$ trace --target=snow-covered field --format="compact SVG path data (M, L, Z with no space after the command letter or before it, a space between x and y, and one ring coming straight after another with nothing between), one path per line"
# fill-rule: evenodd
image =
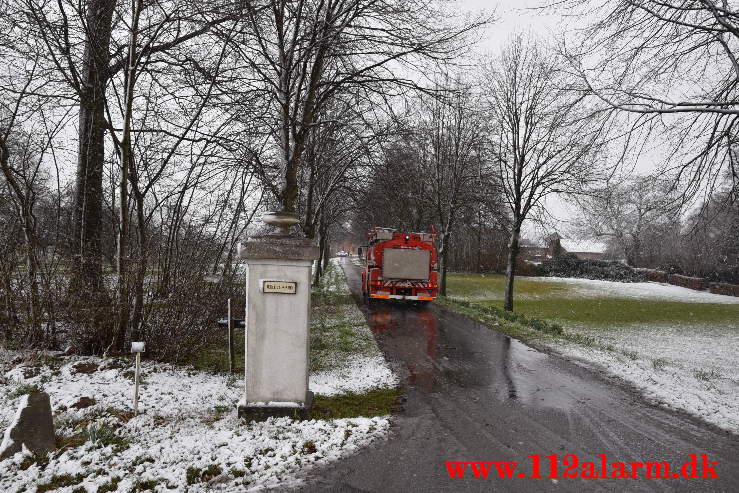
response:
M566 356L581 364L601 368L635 386L649 399L664 406L685 411L720 427L739 434L739 319L709 324L684 322L670 325L662 323L632 324L619 327L600 327L574 326L565 328L567 332L586 336L591 343L581 343L571 340L555 339L546 343ZM739 298L703 292L666 284L650 283L626 283L581 279L559 278L539 278L553 282L563 282L573 286L566 297L603 298L626 298L672 302L738 304Z
M655 330L634 330L627 328L614 329L609 335L592 335L600 344L612 346L610 350L597 346L590 346L564 341L548 342L557 351L583 365L601 368L635 386L649 400L666 407L685 411L722 428L739 434L739 329L684 330L667 327L651 327Z
M135 418L130 411L132 402L131 360L64 357L14 364L15 353L0 350L0 407L0 429L4 429L12 420L25 385L36 385L49 393L54 410L56 431L69 445L49 455L48 461L31 461L21 453L0 463L0 492L32 492L37 485L66 484L58 492L137 491L148 489L156 491L252 491L274 486L284 489L300 483L302 476L313 467L335 460L385 436L390 426L389 416L324 420L295 420L288 418L271 418L263 422L243 422L236 417L235 405L242 396L243 382L225 375L207 373L160 363L144 362L140 409L144 412ZM397 380L376 346L354 357L337 357L334 365L310 375L310 389L325 396L396 386ZM351 327L365 340L372 340L367 324L356 324ZM94 405L80 409L73 407L84 396L95 400Z
M739 297L716 294L705 291L698 291L679 286L663 283L646 282L628 283L578 278L544 277L522 277L523 279L566 284L571 287L566 297L609 298L673 301L696 303L708 303L739 304Z

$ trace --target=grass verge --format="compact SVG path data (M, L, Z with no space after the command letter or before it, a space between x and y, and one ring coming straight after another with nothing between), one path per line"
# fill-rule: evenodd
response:
M559 340L594 348L619 354L633 360L637 359L638 355L632 351L609 344L600 342L594 337L578 333L568 332L556 323L535 318L514 312L508 312L481 302L475 302L439 297L436 304L469 317L488 326L493 329L529 344L533 343Z
M531 317L553 319L563 323L582 325L590 327L604 327L638 324L670 323L677 324L708 324L739 320L739 304L693 303L675 301L610 298L550 298L548 299L521 299L515 301L515 309ZM501 305L499 301L487 300L482 303L491 306Z
M739 304L701 303L655 299L639 299L613 294L603 295L594 288L589 292L581 293L582 287L554 280L522 277L516 279L514 286L514 307L517 312L535 319L552 320L564 325L600 328L638 324L676 324L685 325L730 323L739 320ZM468 299L477 304L500 309L503 303L505 280L503 275L461 274L449 274L449 294L455 299Z
M370 417L387 415L399 410L401 392L396 388L371 390L362 394L349 393L329 397L318 395L314 398L313 407L309 412L310 419L332 419L358 417Z

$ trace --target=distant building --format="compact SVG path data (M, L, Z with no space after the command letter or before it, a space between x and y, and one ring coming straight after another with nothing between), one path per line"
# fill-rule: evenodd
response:
M607 246L600 242L592 240L565 238L555 232L545 237L544 240L546 246L532 244L520 247L520 255L523 260L535 263L538 263L549 258L557 257L567 253L571 253L582 259L587 259L602 260L606 258Z
M607 246L603 243L589 239L579 239L565 238L555 232L545 238L546 243L552 257L560 256L569 253L576 255L580 259L602 260L606 258Z

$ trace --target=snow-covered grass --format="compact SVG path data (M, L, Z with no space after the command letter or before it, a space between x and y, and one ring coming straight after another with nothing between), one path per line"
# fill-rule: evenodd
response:
M576 278L519 276L515 278L514 289L515 298L521 300L555 298L597 298L651 300L696 303L739 304L739 297L715 294L705 291L698 291L669 284L649 282L627 283ZM505 276L498 274L474 274L452 273L449 277L448 284L451 295L456 298L472 299L503 300L505 290Z
M702 325L690 326L665 326L655 325L612 327L606 332L601 329L573 328L568 330L568 335L576 337L555 338L545 343L580 364L604 369L636 387L650 400L667 407L686 411L710 423L739 434L739 327L739 323L719 327Z
M691 290L677 286L654 283L626 283L568 278L525 277L517 279L514 285L514 309L524 315L545 319L554 319L565 325L583 327L607 327L631 324L668 324L693 325L704 324L720 326L729 321L739 319L739 298ZM504 277L499 275L451 274L449 282L449 295L453 298L502 308Z
M310 375L310 388L316 393L317 415L352 416L333 419L312 419L270 418L263 422L246 422L237 418L234 406L242 396L244 382L238 377L148 361L144 362L139 416L132 416L132 360L72 357L55 357L12 362L18 353L0 350L0 429L4 429L12 420L22 393L41 388L51 396L60 448L45 458L19 454L0 463L0 491L19 492L57 488L59 492L153 491L250 491L272 486L286 488L300 483L300 478L313 467L333 461L385 436L390 426L389 416L362 412L363 395L381 411L388 397L393 398L397 379L388 367L363 320L346 306L322 318L326 338L334 327L348 327L351 332L341 346L318 348L312 356L321 356L323 363ZM333 270L329 285L320 287L317 299L325 292L338 297L348 292L341 271ZM95 404L78 410L74 405L84 396L93 399Z
M526 277L525 280L566 286L569 292L566 297L637 299L642 300L657 300L677 302L700 303L739 304L739 297L716 294L705 291L699 291L664 283L646 282L626 283L578 278L540 277Z
M385 387L396 387L397 379L386 363L362 314L350 294L343 271L339 265L341 259L332 259L319 288L314 293L313 312L311 322L311 362L314 372L311 378L311 385L327 396L343 392L362 392L370 388Z
M647 399L671 408L683 410L725 429L739 433L739 348L739 298L713 294L665 284L651 283L622 283L574 278L522 278L522 297L514 298L514 309L529 316L554 320L565 328L563 335L545 334L507 323L500 323L496 328L526 340L536 340L582 365L603 369L639 389ZM482 319L482 315L474 307L499 306L498 285L501 280L478 278L456 293L452 283L451 296L471 301L472 310L465 306L466 312ZM470 275L465 275L457 281L465 281Z

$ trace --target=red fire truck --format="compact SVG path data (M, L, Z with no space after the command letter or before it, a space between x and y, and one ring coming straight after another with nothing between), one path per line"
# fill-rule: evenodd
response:
M375 227L368 234L368 246L364 248L365 269L362 273L363 294L369 299L388 299L415 300L427 302L436 299L438 290L437 252L435 246L436 233L400 233L392 229Z

